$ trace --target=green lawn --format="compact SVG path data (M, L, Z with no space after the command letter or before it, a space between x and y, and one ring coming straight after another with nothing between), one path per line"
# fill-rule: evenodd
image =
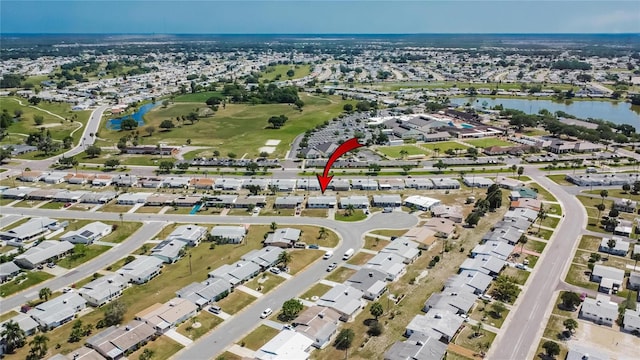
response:
M612 198L629 199L635 201L640 201L640 194L634 194L631 192L624 192L623 190L619 189L608 189L608 198ZM599 198L600 194L600 190L589 190L587 191L583 191L584 193L597 195Z
M582 266L574 264L572 264L566 277L565 281L570 284L582 287L593 290L598 290L598 284L594 282L589 281L589 270L586 266Z
M363 265L372 258L375 256L372 253L358 252L352 258L347 261L347 263L354 265Z
M547 211L548 214L561 215L562 215L562 210L559 204L545 204L544 206Z
M553 175L547 175L548 178L560 185L567 186L572 186L573 184L569 182L565 179L567 175L563 174L555 174Z
M279 333L279 331L271 327L264 325L260 325L253 331L237 343L251 350L258 350L270 340Z
M490 305L485 305L481 303L476 305L470 315L471 318L477 321L481 321L486 324L499 328L501 327L509 313L509 310L506 310L498 316L493 311Z
M175 102L182 102L201 103L205 103L207 99L215 95L220 95L221 93L217 91L204 91L206 92L201 92L185 94L176 96L173 100Z
M473 337L473 332L471 329L471 325L465 324L464 328L461 330L455 338L454 343L461 346L474 351L478 351L478 344L483 343L487 343L491 344L495 338L496 334L491 332L487 330L480 330L481 335L478 337Z
M546 219L542 220L541 225L544 226L552 228L556 228L560 220L560 218L549 216Z
M484 138L482 139L476 139L464 140L464 142L479 148L485 148L495 146L512 146L515 144L514 143L496 138Z
M230 314L234 314L240 311L251 303L257 299L255 297L239 290L236 290L223 299L217 302L223 311Z
M322 256L324 252L320 250L308 249L304 249L302 250L291 250L291 257L292 259L288 266L290 270L289 274L294 275L314 262Z
M193 340L197 339L224 321L223 319L216 316L212 314L207 311L201 311L197 316L193 318L188 320L177 328L177 332ZM196 323L200 323L199 327L192 326Z
M302 294L299 298L309 300L313 297L316 296L320 296L324 294L331 289L331 286L326 285L321 283L317 283Z
M506 267L501 273L501 275L506 275L511 276L514 280L515 283L522 285L524 285L526 282L531 273L527 271L518 269L513 267Z
M264 294L268 293L269 291L285 281L285 279L279 276L272 274L268 272L265 272L246 283L244 285L249 288L260 292Z
M19 314L18 313L18 312L11 310L11 311L4 313L1 315L0 316L0 322L6 321L7 320Z
M112 247L108 246L94 244L87 246L79 244L74 247L76 254L69 255L62 259L56 262L58 265L68 269L74 268L90 260L108 250Z
M539 196L538 199L543 200L554 202L557 202L557 199L550 193L539 185L535 183L531 183L533 184L528 184L528 186L537 192Z
M152 350L154 354L152 358L154 360L164 360L168 359L184 347L184 346L178 343L171 339L167 336L160 336L143 347L139 349L127 357L128 359L135 360L139 360L145 348Z
M113 202L103 205L99 210L99 211L104 212L126 213L133 208L133 206L127 205L118 205L115 201L111 201Z
M546 243L541 241L532 240L528 240L526 244L524 246L525 249L537 252L538 253L542 253L546 245ZM518 246L515 248L518 249L520 247Z
M346 216L344 211L336 211L335 216L335 220L340 221L351 222L365 220L367 217L363 210L359 209L355 209L350 216Z
M356 271L356 270L351 269L344 267L338 267L338 268L332 271L326 278L327 280L339 283L343 282L352 276Z
M469 147L457 142L449 141L442 142L434 142L423 144L421 144L422 147L430 150L436 153L435 149L439 149L437 156L445 156L445 152L450 149L454 150L458 150L462 151L461 153L466 151Z
M366 249L373 250L378 250L386 246L389 242L388 240L383 240L381 239L368 236L365 236L365 243L363 247Z
M53 275L40 271L29 271L25 273L26 275L26 280L24 280L23 276L19 276L15 278L11 281L4 284L0 286L0 296L5 297L28 288L53 277Z
M342 112L342 107L345 102L336 96L321 97L300 95L305 104L303 111L299 111L293 106L286 104L267 104L259 105L237 104L229 104L224 108L220 108L215 115L204 118L192 125L187 122L167 132L163 131L155 131L152 136L143 136L142 141L146 144L154 144L161 141L173 145L184 145L187 139L191 139L191 145L204 146L218 150L224 155L235 153L239 158L246 153L248 157L253 158L257 157L268 139L281 140L272 156L282 157L289 148L291 143L296 136L326 121L330 121ZM145 115L145 122L158 128L162 121L170 118L175 120L176 116L186 115L195 108L204 108L206 104L188 103L177 103L171 105L167 108L157 107ZM267 119L271 116L278 116L282 114L288 117L287 123L281 129L272 129L268 127ZM123 132L117 131L102 130L100 136L109 140L115 142L122 136ZM194 156L200 156L197 152Z
M21 120L13 123L8 130L9 133L17 133L28 134L38 132L41 127L44 127L51 132L51 137L56 140L62 140L80 126L77 123L70 121L74 115L77 115L77 121L85 125L91 111L71 111L71 105L64 103L58 103L40 102L37 107L51 112L69 120L63 120L46 112L30 107L26 99L15 97L0 97L0 109L7 109L11 115L16 110L22 110ZM44 121L42 125L35 125L33 115L43 115ZM82 130L79 130L74 133L74 142L76 142L81 138ZM40 152L33 152L28 155L34 156ZM20 105L16 100L20 100L25 105ZM3 140L0 144L5 144Z
M404 235L409 229L392 230L390 229L388 230L377 230L371 231L371 234L380 235L382 236L393 237L393 236L398 237Z
M593 251L594 252L598 251L601 240L601 239L602 238L588 235L583 235L579 244L579 248L585 250Z
M398 159L403 157L400 151L406 151L408 156L417 155L425 155L427 152L413 145L401 145L399 146L385 146L377 147L376 150L380 152L389 157Z
M274 81L279 75L279 81L282 81L290 79L296 79L304 77L311 73L311 65L306 64L294 65L287 65L279 64L281 65L268 66L266 70L260 74L260 79L263 81ZM288 77L286 73L291 69L294 70L294 74L292 77Z
M301 212L301 216L307 217L311 217L326 218L328 213L328 210L324 209L303 209Z

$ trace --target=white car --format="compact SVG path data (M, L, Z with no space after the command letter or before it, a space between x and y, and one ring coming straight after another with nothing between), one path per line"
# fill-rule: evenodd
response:
M487 294L482 294L481 296L480 294L480 298L484 300L490 301L492 300L492 296L491 296Z
M462 317L464 322L468 322L469 320L469 315L465 314L460 314L459 317L460 315L461 319Z
M333 256L333 252L332 251L328 251L323 255L323 259L326 259L324 260L331 258Z
M73 289L69 287L65 287L62 289L63 293L68 293L73 291Z
M282 271L278 268L276 267L272 267L268 270L274 274L280 274L281 272Z
M271 308L267 308L261 313L260 317L263 319L264 319L270 316L273 312Z

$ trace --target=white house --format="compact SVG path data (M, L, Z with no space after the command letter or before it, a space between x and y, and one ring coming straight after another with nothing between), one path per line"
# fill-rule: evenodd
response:
M306 360L310 356L309 351L314 342L314 341L302 334L292 330L284 329L268 342L259 349L255 354L255 359L262 360L278 360L282 359L293 360Z
M43 329L49 330L61 325L73 319L76 313L80 311L86 307L86 301L81 296L74 292L63 294L48 301L40 304L28 311L27 315L31 316L39 325Z
M128 284L121 276L115 274L111 274L96 279L85 285L78 291L79 295L87 301L92 306L96 307L101 306L120 296Z
M101 222L92 222L75 231L71 231L62 236L61 239L73 243L90 244L106 236L111 233L113 226L105 224Z
M129 282L140 284L145 283L159 274L163 264L163 260L153 256L145 256L143 255L138 257L130 263L125 265L116 272L125 278Z

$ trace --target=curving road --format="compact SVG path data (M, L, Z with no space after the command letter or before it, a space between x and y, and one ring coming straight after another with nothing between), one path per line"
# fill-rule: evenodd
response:
M527 359L531 351L535 351L545 322L545 312L548 305L554 300L554 292L567 272L574 252L581 234L581 230L586 227L587 215L585 210L576 198L562 187L549 179L541 171L530 171L527 175L554 195L561 204L566 217L562 218L542 256L538 262L532 275L524 291L520 294L516 303L517 309L507 320L495 340L487 357L491 359L502 360Z
M399 212L387 214L377 214L364 221L349 223L344 223L333 220L321 218L274 217L268 216L260 217L197 215L123 214L123 221L138 221L146 223L127 240L94 259L82 265L63 276L47 281L20 293L2 299L2 312L18 307L30 300L37 298L39 289L48 287L55 291L83 279L97 271L103 269L141 246L146 241L154 237L168 221L216 224L269 224L274 221L281 225L314 225L326 227L336 232L341 240L335 251L337 256L332 260L336 262L340 255L349 248L360 249L362 245L362 235L366 232L380 228L408 228L413 226L419 221L415 216ZM325 268L326 262L320 261L313 264L268 294L260 298L240 313L178 354L179 358L188 359L209 359L220 353L242 335L252 329L264 308L269 307L276 309L285 301L298 295L326 275ZM6 215L60 217L80 219L119 221L118 213L85 212L68 210L63 211L57 210L8 207L2 211Z

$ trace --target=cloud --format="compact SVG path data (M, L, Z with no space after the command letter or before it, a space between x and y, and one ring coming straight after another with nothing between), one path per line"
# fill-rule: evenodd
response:
M571 31L580 32L586 31L591 32L602 32L606 33L627 32L640 32L640 10L634 9L629 9L629 11L619 10L605 12L597 14L581 16L568 24L567 30Z

